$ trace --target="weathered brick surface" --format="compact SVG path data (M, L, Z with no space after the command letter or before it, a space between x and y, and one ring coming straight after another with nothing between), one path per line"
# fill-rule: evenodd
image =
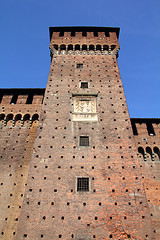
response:
M147 200L149 206L151 218L152 220L153 230L155 234L155 239L160 239L160 159L155 152L154 149L157 148L159 149L160 143L160 119L150 119L150 122L152 122L153 130L154 128L155 135L149 135L146 124L146 119L141 119L141 123L137 123L140 121L135 119L137 130L138 135L134 135L135 140L137 149L137 153L139 148L143 148L145 154L143 157L143 155L139 153L140 166L142 171L142 177L145 189ZM152 155L148 153L147 152L147 148L151 148Z
M147 201L142 180L142 174L136 150L125 97L115 54L82 54L79 52L68 54L63 52L53 55L50 72L45 95L44 103L42 107L40 120L31 161L26 190L16 237L16 239L66 239L127 239L155 239L151 223L151 219ZM98 122L72 122L73 104L72 92L85 93L97 93L97 104ZM110 38L97 40L93 35L88 38L81 37L80 33L70 39L69 33L65 33L64 38L57 37L55 32L51 41L51 50L52 48L52 43L59 45L67 41L82 44L87 41L92 44L100 43L105 44L109 42L110 47L114 42L118 46L116 34L110 32ZM76 178L80 176L85 176L89 177L90 185L90 191L82 193L76 191ZM78 141L80 135L88 135L90 138L90 147L80 147ZM79 88L79 81L89 81L89 88L84 90ZM76 69L76 63L83 63L83 69Z
M13 105L9 103L13 95L4 95L0 105L1 109L0 118L1 116L0 123L0 185L0 239L15 239L17 228L25 190L25 186L27 182L28 172L31 157L33 150L33 145L35 137L37 126L37 122L36 118L32 123L32 115L40 113L41 104L30 104L30 105L22 103L18 100L26 98L26 96L18 98L17 103ZM28 113L30 120L23 121L23 117ZM9 114L13 114L13 120L6 121ZM21 120L15 121L14 120L18 114L21 114ZM4 121L2 119L4 114ZM6 92L7 90L2 91Z

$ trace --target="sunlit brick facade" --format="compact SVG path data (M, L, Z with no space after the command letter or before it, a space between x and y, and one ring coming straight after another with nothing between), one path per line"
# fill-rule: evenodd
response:
M1 128L0 171L0 201L1 205L0 216L0 239L7 239L51 240L62 239L66 240L73 239L80 240L103 239L136 239L147 240L160 239L160 224L159 220L160 214L160 156L159 152L160 142L160 119L130 119L122 83L117 62L119 47L118 39L119 35L119 28L91 27L50 27L50 36L51 65L46 89L0 89L0 104L1 108L0 119Z

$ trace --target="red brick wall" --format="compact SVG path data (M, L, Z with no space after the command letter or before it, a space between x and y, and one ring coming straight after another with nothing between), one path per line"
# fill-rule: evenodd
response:
M25 104L18 101L15 105L9 104L12 97L12 95L5 95L2 99L0 106L1 110L0 115L0 177L0 239L15 239L20 214L24 196L25 188L27 182L28 172L31 157L33 150L33 145L35 137L38 121L31 117L39 115L41 107L41 104ZM13 114L13 119L7 121L9 114ZM29 120L25 119L26 114L29 114ZM16 121L16 116L20 116L21 119ZM28 96L21 97L17 99L23 99Z
M66 240L71 239L136 239L154 239L151 223L151 218L142 180L142 174L136 150L126 102L115 53L104 54L96 52L92 55L88 53L84 54L80 52L68 54L65 51L60 53L53 50L56 54L53 56L47 85L46 92L37 134L34 147L35 149L31 161L26 190L17 233L16 239L62 239ZM84 90L85 93L97 93L97 104L98 122L72 122L73 104L72 92L83 92L79 87L79 81L89 81L89 88ZM102 45L109 42L111 44L117 42L116 34L111 33L109 39L98 39L92 36L88 39L81 37L80 33L71 39L68 33L64 37L70 38L65 40L58 37L51 40L51 49L53 43L58 45L65 41L79 43L81 45L85 42L95 44L99 41L102 40ZM76 192L76 178L79 177L89 177L90 185L90 192ZM88 135L90 138L90 147L80 147L78 141L80 135ZM84 66L82 70L76 68L76 63L83 63Z
M151 218L152 220L153 230L155 234L155 239L160 239L160 159L157 153L155 153L155 148L159 149L160 143L160 124L155 122L154 118L149 120L154 123L152 123L152 125L154 129L155 135L149 135L147 130L146 121L142 119L142 123L136 123L136 124L138 135L134 135L136 145L137 149L137 153L139 148L143 148L144 152L144 156L141 154L137 154L139 155L140 165L142 172L142 179L144 184L147 200L149 206ZM151 154L146 152L148 152L146 148L151 148Z

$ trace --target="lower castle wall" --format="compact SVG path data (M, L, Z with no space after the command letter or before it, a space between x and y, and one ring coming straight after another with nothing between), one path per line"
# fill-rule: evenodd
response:
M155 135L149 135L147 129L146 124L144 123L142 124L136 124L138 135L134 135L136 147L140 162L140 165L142 173L142 177L145 190L148 203L150 210L151 219L152 219L153 230L155 234L155 239L160 239L160 158L158 154L154 152L156 148L159 149L160 147L160 127L159 129L160 124L155 124L153 123L152 125L154 129ZM143 152L144 150L144 154L140 153L141 151Z
M29 122L25 123L25 125L21 127L20 123L13 127L11 126L1 126L0 132L1 136L0 141L0 217L0 239L7 239L7 240L15 238L19 217L21 210L28 173L31 155L33 150L33 145L35 137L37 126L38 121L37 120L32 123L31 127Z

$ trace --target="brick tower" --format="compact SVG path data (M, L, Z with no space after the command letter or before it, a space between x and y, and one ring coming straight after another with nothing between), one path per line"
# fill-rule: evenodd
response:
M119 28L91 27L50 27L50 34L51 66L39 123L29 170L28 180L17 232L16 239L41 240L39 239L52 240L61 239L65 240L74 239L80 240L103 239L143 239L153 239L151 221L143 185L139 161L137 157L130 120L117 62L119 46L118 40Z

